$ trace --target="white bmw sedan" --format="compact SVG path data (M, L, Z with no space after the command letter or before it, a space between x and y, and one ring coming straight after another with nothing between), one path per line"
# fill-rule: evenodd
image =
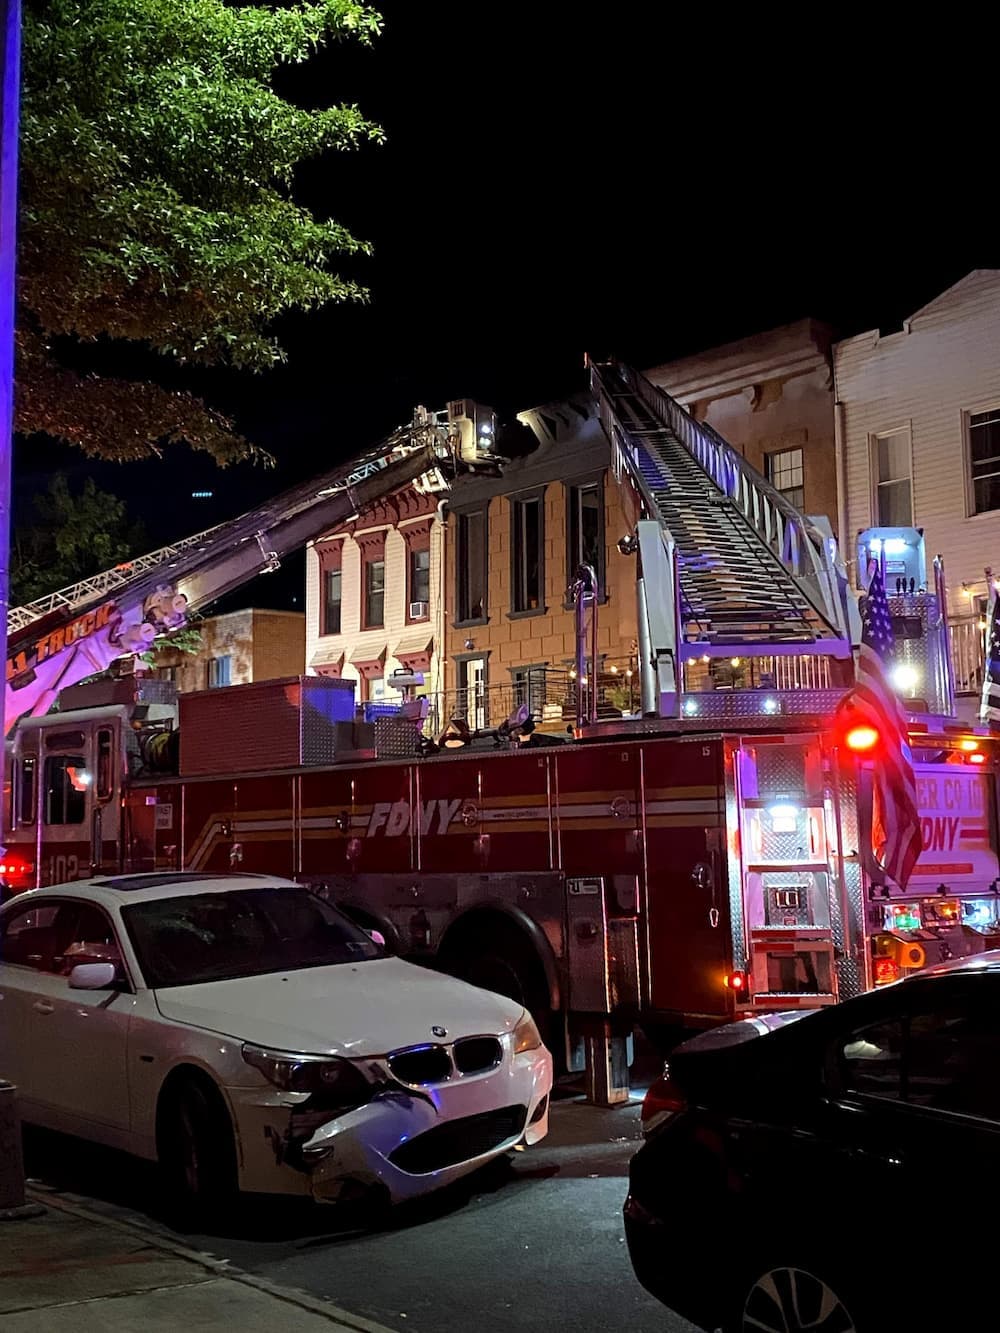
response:
M0 1077L16 1084L23 1119L159 1161L175 1201L197 1209L214 1207L238 1191L309 1194L326 1201L375 1185L394 1202L435 1189L521 1143L534 1144L546 1135L553 1063L528 1012L513 1001L385 955L381 947L324 900L293 882L267 876L163 873L103 878L23 893L0 910Z

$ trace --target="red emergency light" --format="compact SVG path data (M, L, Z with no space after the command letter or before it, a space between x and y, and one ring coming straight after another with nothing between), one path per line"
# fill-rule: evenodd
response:
M742 971L735 971L725 974L724 981L725 986L736 994L745 994L748 989L748 976L746 972Z
M879 957L874 960L873 975L874 985L879 986L893 983L899 978L899 969L895 961L888 957Z
M844 744L853 752L862 754L872 752L880 741L880 734L874 726L866 723L858 723L848 728L844 735Z
M0 878L12 888L22 888L27 887L34 870L33 864L22 857L9 854L0 861Z

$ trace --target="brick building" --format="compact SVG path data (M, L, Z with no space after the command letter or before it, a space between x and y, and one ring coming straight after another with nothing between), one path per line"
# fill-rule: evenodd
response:
M166 648L157 654L156 669L158 676L175 684L180 693L304 674L305 667L305 617L302 613L276 610L245 609L195 622L203 643L194 655Z

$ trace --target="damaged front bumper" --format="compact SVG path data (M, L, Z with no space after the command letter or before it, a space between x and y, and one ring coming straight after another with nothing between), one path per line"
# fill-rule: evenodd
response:
M544 1047L510 1057L496 1070L418 1089L386 1081L366 1105L340 1114L323 1114L304 1103L290 1106L287 1098L244 1094L233 1104L241 1139L241 1183L244 1190L308 1194L321 1201L334 1201L360 1188L381 1187L392 1202L400 1202L446 1185L521 1143L537 1144L548 1132L548 1107L552 1081L552 1061Z

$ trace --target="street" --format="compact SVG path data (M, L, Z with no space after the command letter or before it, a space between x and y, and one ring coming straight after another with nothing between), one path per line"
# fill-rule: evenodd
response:
M578 1333L628 1326L630 1333L684 1333L692 1327L660 1306L636 1282L629 1263L621 1221L628 1162L639 1143L639 1100L616 1110L595 1110L567 1091L553 1103L550 1136L542 1146L493 1163L461 1187L395 1213L378 1230L366 1231L328 1210L269 1205L247 1209L238 1234L185 1236L184 1242L223 1258L248 1272L332 1301L343 1309L408 1333L465 1333L473 1322L478 1333L571 1327ZM123 1156L55 1135L30 1133L27 1164L34 1179L81 1197L96 1211L162 1229L157 1213L154 1169Z

